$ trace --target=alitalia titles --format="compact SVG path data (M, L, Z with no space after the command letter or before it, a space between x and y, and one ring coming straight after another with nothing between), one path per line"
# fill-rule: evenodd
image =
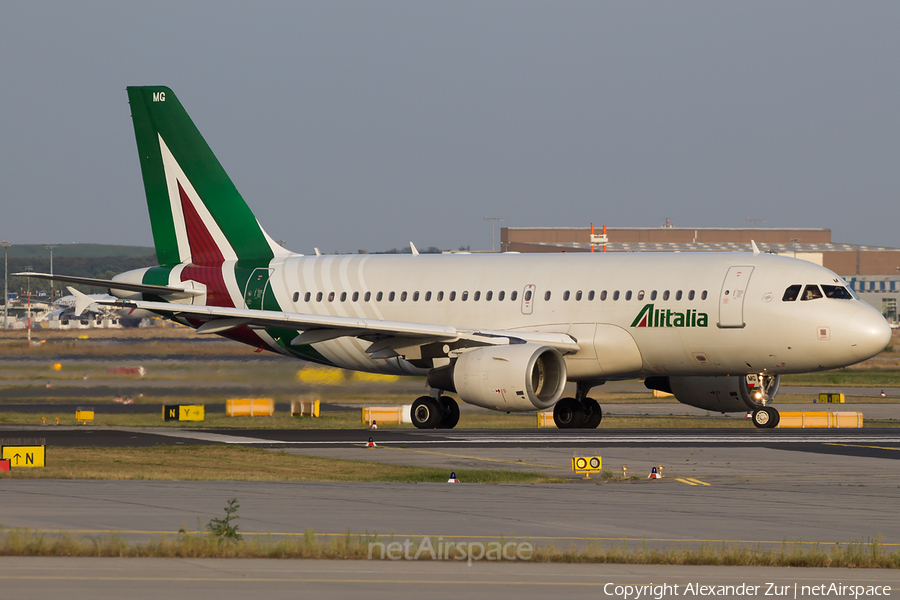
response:
M684 327L708 327L708 317L707 313L698 312L697 310L689 308L685 312L680 312L669 309L658 309L651 303L644 306L631 324L631 327L683 328Z

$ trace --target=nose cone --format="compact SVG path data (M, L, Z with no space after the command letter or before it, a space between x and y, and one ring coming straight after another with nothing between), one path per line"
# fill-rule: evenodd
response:
M865 360L878 354L888 345L891 339L891 328L882 315L873 309L867 309L858 313L849 320L849 340L852 352L860 360Z

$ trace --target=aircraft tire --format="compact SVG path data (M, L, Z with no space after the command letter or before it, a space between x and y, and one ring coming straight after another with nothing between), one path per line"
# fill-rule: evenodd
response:
M591 398L586 398L584 401L586 419L582 427L590 429L597 428L600 424L602 420L602 410L598 402Z
M766 407L761 407L753 411L751 416L754 424L757 428L775 428L778 424L780 420L780 416L777 410L771 407L765 406Z
M440 403L443 410L443 414L438 427L444 429L452 429L458 424L460 416L460 411L458 403L453 398L446 396L440 396Z
M443 408L439 402L430 396L422 396L414 401L411 408L411 419L414 425L420 429L435 429L439 427L444 413Z
M580 402L573 398L567 397L558 401L554 408L554 421L559 429L580 428L584 426L586 415L584 410Z

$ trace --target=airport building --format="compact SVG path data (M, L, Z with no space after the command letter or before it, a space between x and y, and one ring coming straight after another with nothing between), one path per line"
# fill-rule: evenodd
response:
M597 227L592 241L591 227L501 227L501 250L511 252L591 252L633 252L752 252L751 241L755 241L761 251L808 260L838 273L861 298L878 309L892 325L898 324L898 298L900 294L900 249L832 242L831 229L817 228L690 228L665 226L653 228L621 227L605 227L605 239L602 228Z

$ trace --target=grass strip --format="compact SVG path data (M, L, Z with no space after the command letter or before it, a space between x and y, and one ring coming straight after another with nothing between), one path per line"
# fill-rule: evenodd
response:
M350 534L322 540L311 528L295 539L255 536L250 540L225 538L209 533L182 533L174 537L161 536L144 543L130 543L115 534L103 537L81 538L69 534L51 535L28 529L15 529L0 538L0 556L150 557L157 558L241 558L382 560L380 545L402 542L393 535L386 537L375 534ZM886 551L880 539L870 541L827 545L785 542L779 546L766 549L759 545L704 544L697 548L653 549L644 544L636 549L615 545L604 547L600 541L588 541L584 548L570 547L558 550L554 545L536 546L527 555L529 561L543 563L624 564L862 568L900 568L900 551ZM454 547L443 553L431 551L422 545L432 540L404 540L404 553L420 560L467 560L466 551L457 550L459 541L452 542ZM491 542L481 542L481 557L491 557ZM530 543L526 540L499 539L497 543L504 547L507 543ZM498 560L506 560L501 551L493 555Z
M334 482L447 482L449 471L444 469L388 464L358 460L335 459L238 446L204 446L168 446L109 448L85 447L55 447L47 449L47 466L43 468L15 468L0 474L0 479L165 480L172 481L311 481ZM569 480L529 472L479 469L456 470L458 478L469 483L561 483ZM378 452L360 448L360 454Z

